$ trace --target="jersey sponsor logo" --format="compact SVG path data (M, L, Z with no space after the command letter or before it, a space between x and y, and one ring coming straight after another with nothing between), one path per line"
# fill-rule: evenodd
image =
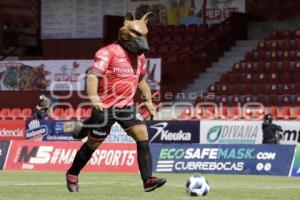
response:
M162 123L155 124L149 127L156 130L156 132L150 141L151 142L155 140L156 138L160 138L160 140L171 141L190 141L191 139L192 133L190 132L185 132L182 130L180 130L176 132L172 132L168 130L167 131L168 122L160 122Z
M93 132L93 135L99 136L102 137L100 136L105 136L108 134L106 132L93 129L95 130L91 131Z

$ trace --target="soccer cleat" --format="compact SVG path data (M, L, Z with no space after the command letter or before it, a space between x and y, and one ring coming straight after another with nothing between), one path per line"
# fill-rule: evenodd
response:
M70 193L71 192L78 192L79 190L78 180L78 176L68 174L68 171L66 174L66 179L67 187Z
M144 190L145 192L149 192L154 190L159 187L163 186L167 181L165 178L149 177L144 183Z

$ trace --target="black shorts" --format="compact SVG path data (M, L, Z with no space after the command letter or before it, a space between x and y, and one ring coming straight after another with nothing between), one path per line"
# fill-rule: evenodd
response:
M84 127L90 129L88 132L88 137L93 140L100 141L104 140L108 135L112 126L115 122L119 123L120 125L125 131L135 126L140 125L145 125L145 123L142 117L138 111L137 113L137 110L135 106L126 106L128 107L120 108L111 108L105 109L102 111L97 111L93 110L92 115L90 118L84 121Z

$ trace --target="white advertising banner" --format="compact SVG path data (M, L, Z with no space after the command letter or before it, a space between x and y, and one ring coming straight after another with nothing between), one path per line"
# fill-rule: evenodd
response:
M282 131L279 132L280 138L280 144L284 144L293 145L299 143L300 143L300 121L275 121L274 123L282 127Z
M41 39L51 39L74 38L103 38L103 15L118 15L123 16L126 10L127 0L85 0L87 1L79 0L70 0L66 1L50 0L41 0Z
M148 11L152 11L154 15L150 20L154 24L203 24L203 4L204 0L179 0L97 0L70 0L66 1L50 0L41 0L41 38L44 39L81 38L103 38L103 15L110 15L123 16L127 11L131 11L139 18ZM217 23L229 17L231 12L245 12L245 0L208 0L206 7L206 17L208 23Z
M204 0L196 0L198 1L190 0L151 0L147 1L147 0L138 1L129 1L128 6L128 10L134 11L137 16L140 16L147 11L151 10L154 14L151 20L154 24L175 24L173 25L182 24L203 24L203 6ZM217 23L224 20L229 17L231 12L245 12L245 0L207 0L206 9L206 15L207 23Z
M85 77L87 69L92 66L93 60L36 60L34 61L0 61L0 90L39 90L62 91L78 91L85 90ZM151 59L146 59L147 67L146 79L149 85L152 90L160 90L161 74L161 58L149 58Z
M15 62L1 61L0 64L0 90L52 90L56 91L61 90L67 91L72 90L84 90L84 78L87 70L92 64L92 60L38 60L34 61L13 61Z
M262 121L242 121L236 120L238 121L218 120L202 120L200 123L200 143L203 144L262 144Z
M261 144L263 138L262 125L262 121L236 120L237 121L223 120L202 120L200 123L200 143L205 144ZM282 127L282 131L278 132L280 140L279 139L279 144L290 145L294 145L300 142L300 121L292 120L288 121L280 120L276 120L278 121L273 121L273 123Z

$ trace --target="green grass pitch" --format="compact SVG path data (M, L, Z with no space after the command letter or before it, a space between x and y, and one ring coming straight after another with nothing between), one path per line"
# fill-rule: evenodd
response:
M156 174L157 176L166 177L168 181L165 186L149 193L144 193L138 174L101 173L91 173L83 172L80 176L80 193L70 193L66 190L65 183L64 173L60 172L0 172L0 200L76 200L78 199L87 200L171 200L203 198L207 200L300 200L300 178L277 177L269 176L253 176L231 175L204 175L208 180L210 184L210 191L207 197L188 197L185 191L185 182L191 174Z

